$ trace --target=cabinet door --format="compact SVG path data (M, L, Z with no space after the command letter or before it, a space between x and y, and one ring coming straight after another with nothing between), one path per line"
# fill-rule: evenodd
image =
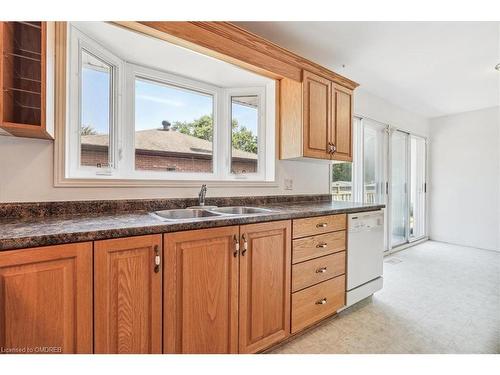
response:
M313 158L328 159L330 158L328 147L328 143L331 138L330 132L331 126L331 82L324 78L309 72L304 71L303 82L304 129L303 150L304 156Z
M161 260L162 240L161 234L97 241L95 243L94 295L95 301L94 317L95 321L95 353L161 353L162 311L162 271L161 267L155 268L155 257L159 255Z
M238 256L236 244L239 234L238 226L189 231L168 234L164 235L165 249L164 330L164 353L238 353Z
M352 161L352 91L335 84L333 84L332 107L332 119L331 142L335 147L335 151L332 155L332 160L348 161Z
M279 221L275 222L245 225L240 227L242 249L240 257L240 292L239 353L250 353L257 352L282 340L290 334L290 286L291 254L291 221Z
M1 252L0 257L0 347L3 351L27 353L92 353L92 243L83 243Z

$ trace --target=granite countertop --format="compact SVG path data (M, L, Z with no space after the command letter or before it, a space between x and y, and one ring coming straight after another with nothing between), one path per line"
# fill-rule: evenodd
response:
M170 221L163 221L144 210L127 213L102 213L79 215L68 215L48 217L24 218L13 218L0 220L0 251L5 250L105 239L148 234L154 234L186 230L235 225L289 219L344 213L360 212L380 209L385 206L381 204L363 204L359 203L330 201L326 202L309 201L254 205L274 210L270 212L256 214L234 215Z

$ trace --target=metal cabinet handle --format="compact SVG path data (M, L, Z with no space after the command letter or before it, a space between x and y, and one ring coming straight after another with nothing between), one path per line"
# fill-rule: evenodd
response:
M320 243L316 245L316 248L325 248L327 247L327 243Z
M325 223L320 223L316 224L317 229L318 228L322 228L327 226L329 224Z
M245 234L242 235L243 243L243 250L241 254L242 256L246 256L245 255L248 249L248 244L247 239Z
M326 297L320 300L315 303L317 305L323 305L327 303L327 299Z
M154 248L155 255L154 260L154 271L155 273L159 273L160 269L161 259L158 245L155 245Z
M239 240L237 236L235 234L233 238L234 245L234 249L233 256L236 257L238 256L240 248Z
M325 273L327 271L327 267L322 267L320 268L319 268L314 272L319 273Z
M328 153L332 154L336 152L337 150L336 145L330 142L328 142Z

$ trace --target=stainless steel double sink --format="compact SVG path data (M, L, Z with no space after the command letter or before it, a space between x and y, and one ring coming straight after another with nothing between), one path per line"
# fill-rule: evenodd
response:
M244 215L266 213L271 213L275 211L269 209L256 207L239 206L223 207L217 207L211 206L206 208L195 207L197 208L174 209L158 211L153 212L152 214L161 220L166 221L190 220L211 217L213 217Z

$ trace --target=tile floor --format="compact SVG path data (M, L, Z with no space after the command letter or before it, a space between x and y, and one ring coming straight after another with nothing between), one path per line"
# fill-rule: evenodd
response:
M372 297L347 309L311 331L275 349L272 353L282 354L289 353L472 353L500 353L500 253L431 241L419 245L386 257L384 264L384 288Z

